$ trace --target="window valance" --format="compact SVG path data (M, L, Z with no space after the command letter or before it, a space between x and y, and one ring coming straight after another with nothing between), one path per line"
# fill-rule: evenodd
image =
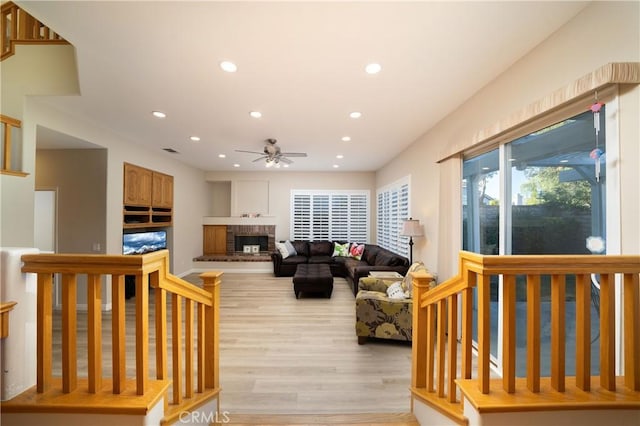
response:
M578 112L580 111L568 111L582 99L588 104L592 101L594 92L598 91L601 98L607 90L618 84L640 84L640 63L632 62L629 63L609 63L565 86L515 112L509 116L486 128L478 131L468 140L461 141L448 147L440 156L439 163L451 157L463 153L468 154L478 151L483 151L528 133L547 124L553 124L554 117ZM542 124L541 120L550 122Z

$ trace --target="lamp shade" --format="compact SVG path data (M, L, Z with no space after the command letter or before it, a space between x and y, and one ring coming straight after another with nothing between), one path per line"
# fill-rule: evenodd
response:
M413 237L423 236L422 226L419 221L420 220L415 220L410 218L404 221L400 235L402 236Z

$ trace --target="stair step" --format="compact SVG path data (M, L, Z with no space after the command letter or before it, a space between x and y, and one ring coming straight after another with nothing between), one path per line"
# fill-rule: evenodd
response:
M283 415L277 414L229 414L227 424L238 425L250 425L273 426L277 425L302 426L309 425L318 426L327 425L360 426L364 425L375 426L420 426L413 414L409 413L358 413L356 414L287 414ZM222 425L222 423L215 423L212 425Z

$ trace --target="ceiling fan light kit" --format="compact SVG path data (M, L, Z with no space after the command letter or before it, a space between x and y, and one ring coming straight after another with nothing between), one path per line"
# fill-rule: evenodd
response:
M286 168L287 167L294 162L287 157L307 157L307 153L286 152L282 152L280 146L277 145L277 139L269 138L265 140L263 152L243 150L236 150L236 152L247 153L259 155L260 156L251 162L256 162L264 160L266 169L271 167L280 168L282 162Z

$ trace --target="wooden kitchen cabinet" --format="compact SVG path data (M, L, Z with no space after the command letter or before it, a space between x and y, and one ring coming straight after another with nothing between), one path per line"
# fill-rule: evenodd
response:
M168 208L172 208L173 204L173 176L168 175L154 171L152 175L152 207Z
M167 227L172 225L173 191L173 176L168 175L128 163L124 163L123 213L123 228Z
M227 236L227 229L226 225L203 225L203 255L222 255L226 254Z
M124 205L141 206L151 206L152 196L152 177L153 173L151 170L130 164L124 163Z

